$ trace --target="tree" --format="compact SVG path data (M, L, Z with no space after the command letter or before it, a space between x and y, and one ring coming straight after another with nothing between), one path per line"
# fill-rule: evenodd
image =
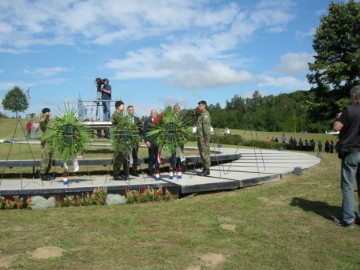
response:
M28 107L28 102L27 98L25 94L19 87L15 86L15 87L7 92L2 102L3 107L5 110L9 110L16 113L16 118L18 118L18 112L24 112Z
M338 98L349 97L349 89L360 82L360 3L350 0L346 3L336 3L332 2L329 6L329 10L328 15L321 17L321 23L316 31L313 42L313 47L316 53L314 62L309 64L309 68L312 73L307 75L309 83L317 85L317 88L323 89L326 85L330 85L335 91L338 91L340 95L334 95Z

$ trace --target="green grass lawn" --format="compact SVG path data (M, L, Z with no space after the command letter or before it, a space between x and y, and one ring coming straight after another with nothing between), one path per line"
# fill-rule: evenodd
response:
M238 190L190 196L169 202L139 204L133 205L73 207L42 210L1 210L0 259L0 269L250 269L360 269L360 225L353 229L344 229L333 224L332 217L341 215L341 192L339 186L340 161L335 154L324 153L320 165L305 172L300 176L289 176L276 182ZM53 252L55 248L61 249L62 253Z
M300 176L290 176L277 182L238 190L192 196L166 203L152 203L133 205L77 207L42 210L17 210L1 211L0 266L8 266L12 269L200 269L358 269L360 265L360 226L353 229L344 229L333 224L332 217L340 215L341 197L339 186L339 161L335 155L325 153L320 165L305 172ZM62 248L64 253L60 256L45 259L35 258L37 249L42 248L50 253L52 247Z

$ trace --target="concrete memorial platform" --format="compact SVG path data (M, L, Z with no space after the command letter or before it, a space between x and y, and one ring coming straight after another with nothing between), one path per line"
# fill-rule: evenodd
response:
M68 185L64 185L62 176L50 181L42 181L39 179L30 179L26 178L18 179L1 179L0 188L0 196L27 195L40 195L44 196L59 195L70 195L89 192L98 187L106 187L109 193L116 193L123 194L126 189L130 189L137 190L143 187L156 187L160 185L176 195L183 195L195 193L236 189L265 183L271 181L276 181L287 175L294 173L301 174L301 172L319 164L321 159L308 153L257 149L227 148L215 148L211 154L212 165L210 169L211 173L208 177L197 176L197 172L201 170L198 165L184 173L179 180L175 174L173 179L169 179L169 172L162 172L158 181L142 172L139 177L130 176L127 181L114 181L111 175L91 175L91 171L88 175L83 176L69 175ZM198 161L200 157L186 157L190 161Z

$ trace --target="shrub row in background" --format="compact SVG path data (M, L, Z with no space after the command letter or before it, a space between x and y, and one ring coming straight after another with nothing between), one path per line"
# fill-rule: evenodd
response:
M313 149L311 147L307 146L300 146L286 143L276 142L269 142L253 140L245 140L240 144L243 146L253 147L265 149L269 149L286 150L306 151L313 151Z
M239 135L211 135L211 142L213 143L224 144L235 145L239 145L243 140L241 136ZM197 137L193 134L190 134L188 138L188 141L193 141L193 142L197 141Z
M238 145L252 147L267 149L287 150L308 151L313 151L312 147L306 146L300 146L287 143L277 142L270 141L270 142L254 140L245 140L239 135L212 135L211 138L211 143L220 144L234 145ZM189 141L197 141L197 137L193 134L190 134L188 140Z
M270 141L270 142L254 140L245 140L239 135L226 135L228 136L220 135L212 135L211 138L211 143L220 144L235 145L239 145L243 146L260 148L265 149L287 150L308 151L312 151L313 149L307 146L301 146L286 143ZM189 141L195 141L197 140L195 135L191 134L190 138L189 136Z
M239 135L225 135L227 136L221 135L212 135L211 137L211 141L212 143L225 144L234 145L238 145L242 144L243 140L241 136Z

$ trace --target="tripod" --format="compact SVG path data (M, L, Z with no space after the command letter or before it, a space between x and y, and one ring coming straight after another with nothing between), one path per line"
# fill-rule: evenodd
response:
M100 91L97 91L97 95L96 106L96 112L95 121L99 120L100 121L99 113L100 99L101 101L100 97L101 93Z
M15 128L12 137L10 146L6 157L5 164L10 163L9 159L12 148L12 146L16 143L18 143L20 148L20 160L15 160L21 164L22 164L23 160L25 164L25 160L23 158L22 145L22 141L16 142L15 138L18 128L19 125L21 129L20 139L21 138L26 137L26 144L29 148L32 159L35 163L35 159L34 154L31 148L28 138L25 136L26 132L21 122L20 118L17 118L17 120ZM20 171L21 189L23 189L23 173L22 168ZM0 182L0 186L2 183L2 181L4 177L6 165L5 165L2 172ZM35 169L33 166L33 179L35 176ZM43 182L42 180L42 185L44 185Z
M100 100L101 92L99 91L97 91L97 100L95 101L96 103L96 110L95 121L100 121L99 111L100 103L101 98ZM97 129L97 134L98 138L101 138L101 129Z

